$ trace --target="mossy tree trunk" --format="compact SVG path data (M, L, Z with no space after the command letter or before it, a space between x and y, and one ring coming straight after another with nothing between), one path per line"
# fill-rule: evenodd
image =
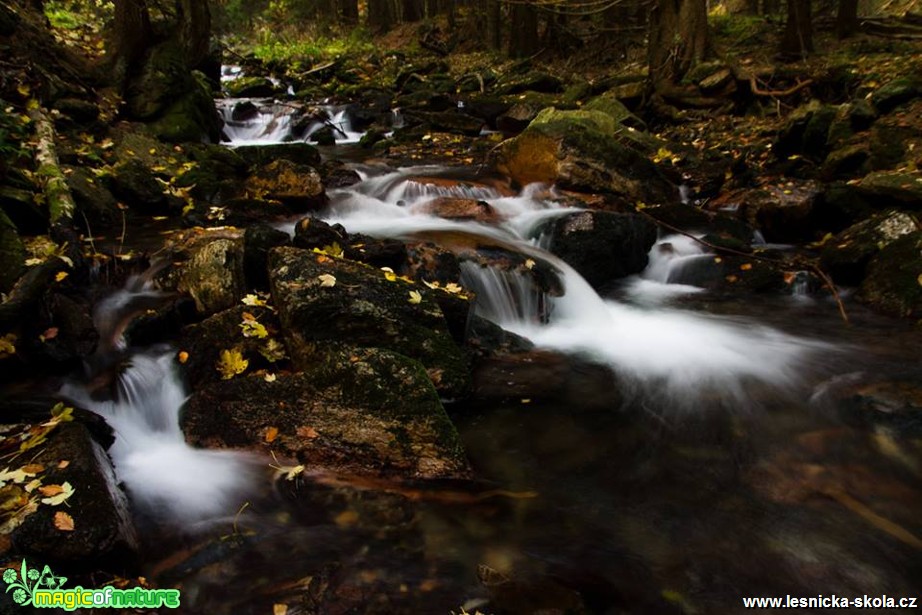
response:
M111 40L112 55L114 63L113 67L116 83L122 85L131 74L152 42L152 32L149 12L146 0L116 0L114 19L111 35Z
M667 92L674 89L694 66L708 59L713 53L707 22L706 0L657 0L650 22L650 30L648 52L649 73L653 87L658 92Z
M787 0L787 18L780 51L784 57L792 59L802 59L814 51L812 35L812 9L810 0Z

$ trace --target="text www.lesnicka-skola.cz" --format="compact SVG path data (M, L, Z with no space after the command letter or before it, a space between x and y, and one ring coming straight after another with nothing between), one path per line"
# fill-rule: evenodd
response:
M810 597L797 597L788 595L784 597L750 597L742 598L744 608L827 608L831 609L842 608L872 609L895 608L918 608L919 600L915 597L867 596L855 597L851 598L833 595L829 596L821 595Z

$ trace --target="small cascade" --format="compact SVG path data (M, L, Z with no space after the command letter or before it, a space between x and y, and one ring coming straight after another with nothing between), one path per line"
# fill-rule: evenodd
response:
M365 133L354 130L348 107L327 105L318 107L314 116L307 115L308 109L297 103L285 103L268 99L218 99L216 106L224 122L224 133L229 145L268 145L289 142L308 142L315 133L325 127L331 128L337 144L357 143Z
M464 282L478 293L477 313L532 341L538 346L580 356L610 366L615 372L671 407L691 406L703 398L745 402L747 384L757 380L788 388L796 384L810 354L826 346L746 322L663 308L652 310L632 307L601 298L575 270L528 238L541 220L567 212L540 198L542 191L534 186L515 197L504 197L484 191L476 194L507 217L498 225L447 220L415 212L408 204L443 193L456 194L469 190L461 181L455 189L439 181L421 180L420 174L437 175L435 169L414 169L382 175L334 193L326 219L343 224L349 231L400 238L431 237L444 232L449 240L464 232L490 245L502 244L556 270L565 292L560 297L538 294L523 274L470 264L463 265ZM665 289L662 293L699 292L699 288L674 282L692 282L697 268L711 259L692 238L671 235L658 241L640 283Z
M248 455L230 451L216 451L193 448L186 443L179 424L179 414L187 395L176 366L175 352L167 346L128 354L121 352L110 358L96 358L92 362L116 371L111 394L100 400L100 391L78 382L67 382L59 393L74 403L102 416L114 430L116 439L110 451L119 481L125 484L135 506L155 519L164 519L185 525L233 515L243 502L251 488L257 467ZM126 322L136 307L152 297L155 292L145 284L135 290L122 290L98 305L94 319L102 323ZM100 380L99 374L93 374L92 383ZM124 342L114 345L124 351Z

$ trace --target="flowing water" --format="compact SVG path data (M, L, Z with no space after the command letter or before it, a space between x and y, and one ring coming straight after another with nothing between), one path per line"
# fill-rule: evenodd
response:
M398 489L332 487L306 478L281 482L275 497L260 497L259 469L272 463L231 452L194 450L184 443L176 418L186 396L170 348L134 350L119 342L125 315L158 295L142 281L103 302L96 317L112 339L107 351L127 361L112 395L102 401L82 387L69 384L62 393L107 418L119 437L111 452L120 478L143 513L178 527L235 517L243 501L254 503L218 538L199 546L179 565L151 565L150 576L182 586L186 609L198 613L263 613L282 603L293 612L474 613L588 612L595 613L742 613L742 596L918 595L922 576L922 472L916 427L904 428L900 398L885 387L888 377L919 382L919 331L850 306L855 327L843 326L832 303L798 282L793 296L720 298L696 285L712 256L686 236L662 236L652 248L647 268L604 297L549 250L548 222L574 211L559 205L551 188L533 185L512 196L496 184L437 167L394 169L357 165L362 182L334 192L324 218L354 232L413 240L480 243L518 252L556 272L564 293L553 297L535 288L527 276L470 260L462 264L463 283L477 294L477 313L567 360L540 377L560 383L561 394L543 403L523 398L448 405L480 481L476 486L404 484ZM501 218L496 224L441 219L428 213L425 204L440 195L486 200ZM235 127L234 140L284 140L291 127L276 108L270 121ZM861 393L880 401L892 417L856 401ZM497 498L458 497L472 490L501 489ZM177 547L160 545L155 556L168 557Z

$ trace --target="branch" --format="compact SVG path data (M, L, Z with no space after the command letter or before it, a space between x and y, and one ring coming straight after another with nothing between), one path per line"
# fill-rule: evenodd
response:
M807 79L803 82L799 82L794 86L785 90L778 91L774 90L761 90L758 86L755 76L749 76L749 82L752 93L759 96L782 97L791 95L811 84L814 81L811 79Z
M54 143L55 133L53 124L39 105L28 111L29 118L34 122L37 141L35 155L37 166L36 174L41 181L49 212L49 221L52 226L59 224L68 225L72 219L75 209L75 205L73 197L59 163Z

